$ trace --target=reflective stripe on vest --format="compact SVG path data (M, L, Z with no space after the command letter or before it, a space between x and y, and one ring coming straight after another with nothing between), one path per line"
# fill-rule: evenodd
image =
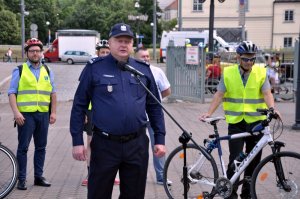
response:
M37 112L35 111L44 112L49 112L50 97L52 89L52 86L50 82L50 78L45 67L42 66L40 69L40 73L38 81L37 81L35 76L34 75L30 70L28 65L25 63L23 63L22 73L19 82L17 97L17 105L20 112Z
M224 68L224 82L226 89L223 100L223 106L225 113L227 123L231 123L232 124L240 122L244 119L247 123L251 123L256 121L265 119L266 117L257 112L256 109L261 108L267 108L267 107L264 101L263 95L261 92L261 87L265 81L266 75L266 69L262 67L258 66L253 66L250 74L247 81L246 85L244 86L242 81L238 66L237 65Z
M89 110L93 109L92 108L92 103L90 101L88 109Z

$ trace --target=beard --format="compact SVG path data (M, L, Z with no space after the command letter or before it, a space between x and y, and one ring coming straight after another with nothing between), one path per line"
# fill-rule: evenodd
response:
M38 64L40 61L40 59L35 57L31 58L28 58L30 62L34 64Z

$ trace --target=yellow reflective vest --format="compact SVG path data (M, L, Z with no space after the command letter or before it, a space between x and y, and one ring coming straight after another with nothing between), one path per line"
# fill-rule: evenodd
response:
M37 112L35 111L43 112L49 112L50 97L52 89L52 86L50 82L50 78L44 66L41 66L40 71L40 73L38 81L37 81L35 76L34 75L30 70L28 65L25 63L23 63L22 73L19 81L17 97L17 105L20 112Z
M266 117L257 112L256 109L261 108L267 108L266 104L265 104L261 88L266 78L266 68L258 66L253 66L245 86L243 84L238 65L226 67L224 69L224 81L226 89L223 100L223 107L225 112L226 122L233 124L240 122L244 119L248 123L252 123L259 120L264 120Z

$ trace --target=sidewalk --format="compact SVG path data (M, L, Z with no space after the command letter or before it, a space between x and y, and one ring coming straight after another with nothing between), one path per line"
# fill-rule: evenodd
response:
M16 189L6 198L11 199L51 199L55 198L60 199L86 199L87 191L86 187L81 187L81 181L87 176L86 166L85 162L75 161L72 157L72 150L71 137L69 131L69 122L72 103L71 98L78 81L77 79L82 69L81 66L71 65L73 66L53 66L57 79L57 83L59 88L57 114L57 122L50 127L49 131L47 151L44 176L53 184L48 188L33 186L33 141L28 152L28 175L27 182L28 190L22 191ZM203 141L212 131L212 127L197 120L199 115L208 109L209 104L205 104L185 102L177 102L173 103L164 103L165 107L186 131L193 133L193 139L202 146ZM13 126L13 116L7 100L7 91L8 81L4 85L0 86L1 95L0 96L0 127L1 131L0 136L0 141L14 152L16 152L17 144L17 131ZM276 103L276 108L280 111L284 121L284 131L279 140L287 143L287 145L284 150L290 150L299 152L300 132L291 130L291 126L295 123L295 103L285 102ZM151 150L149 148L149 166L145 199L163 199L167 198L163 186L157 185L155 181L155 174L153 166ZM167 152L169 153L179 145L178 139L182 132L170 118L165 113L166 130L167 128L166 142ZM0 67L0 82L5 78L10 75L13 68L16 64L3 65L1 62ZM218 126L221 134L223 135L227 134L227 126L225 122L221 121ZM224 162L227 164L228 159L228 149L226 140L223 145ZM114 185L113 199L118 198L119 186ZM64 76L64 67L73 67L68 77ZM219 107L214 116L223 115L223 110ZM264 157L268 152L268 150L264 150Z
M58 105L58 116L57 123L51 126L49 132L47 152L45 167L45 176L52 184L51 188L46 188L33 186L33 167L32 163L33 153L33 145L31 145L28 154L28 177L27 181L28 191L20 191L16 189L6 198L11 199L21 198L26 199L35 199L39 198L44 199L60 198L65 199L79 199L86 198L87 193L86 188L81 186L81 181L86 175L86 166L84 162L80 162L73 160L71 152L71 137L69 133L69 119L72 102L60 102ZM203 112L208 109L208 104L200 104L185 102L180 103L166 103L165 107L188 132L193 132L193 138L201 144L203 139L212 131L211 127L198 121L199 112ZM294 112L295 108L293 103L281 103L277 105L284 118L285 122L285 127L284 132L280 139L288 144L286 149L294 150L299 152L300 132L291 130L291 126L294 122ZM17 136L16 129L13 128L12 115L9 104L5 103L0 106L0 115L1 119L0 126L2 130L0 134L0 141L14 151L16 151L17 143ZM152 163L152 158L150 154L146 195L145 199L167 198L162 186L156 185L155 180L155 174ZM166 120L167 135L166 140L166 145L169 152L179 145L178 138L181 133L180 129L172 122L168 116L165 116ZM219 126L222 134L226 134L226 126L225 122L220 122ZM223 145L225 162L227 162L228 150L225 143ZM118 198L118 186L114 186L113 198ZM218 109L215 115L221 115L222 111Z

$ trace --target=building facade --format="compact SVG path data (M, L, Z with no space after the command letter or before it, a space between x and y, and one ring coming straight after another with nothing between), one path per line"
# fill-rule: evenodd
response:
M295 39L299 38L300 24L300 0L250 0L225 0L222 4L218 1L213 0L215 5L214 16L214 27L217 31L219 35L224 36L225 32L227 34L226 38L231 35L233 39L229 39L229 42L232 41L236 42L241 41L243 32L246 40L250 40L254 42L262 49L275 49L290 48L294 47ZM203 3L199 3L203 0L182 0L182 30L198 30L209 29L210 4L212 0L207 0Z

